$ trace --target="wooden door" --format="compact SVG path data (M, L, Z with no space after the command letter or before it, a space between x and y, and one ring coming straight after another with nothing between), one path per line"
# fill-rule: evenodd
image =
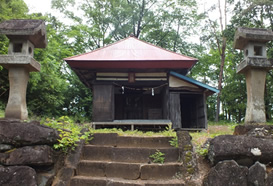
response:
M113 121L114 119L114 89L113 85L93 85L93 110L92 108L93 114L93 121Z

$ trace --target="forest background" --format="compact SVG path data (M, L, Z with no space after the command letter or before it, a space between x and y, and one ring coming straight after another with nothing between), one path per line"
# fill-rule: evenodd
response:
M127 37L132 33L138 38L169 50L200 59L188 75L202 82L218 88L222 92L218 95L210 96L207 101L208 109L208 120L242 122L245 114L247 94L244 75L236 74L236 66L243 58L243 52L233 49L234 34L237 27L252 27L273 29L273 0L220 0L215 4L200 12L199 0L72 0L51 0L52 9L58 14L50 13L29 13L29 9L23 0L0 0L0 22L11 19L41 19L46 20L48 45L46 49L35 49L34 58L43 65L40 73L31 73L27 91L27 100L29 112L32 117L56 117L66 115L80 122L91 120L92 114L92 92L83 85L63 60L67 57L91 51ZM266 81L265 92L265 102L266 116L268 121L272 120L273 114L273 72L269 71ZM4 110L7 103L9 91L8 71L0 66L0 110ZM0 35L0 54L7 54L8 40L5 35ZM268 58L273 58L273 42L268 42ZM213 20L208 14L213 11L217 12ZM60 14L66 21L60 19Z

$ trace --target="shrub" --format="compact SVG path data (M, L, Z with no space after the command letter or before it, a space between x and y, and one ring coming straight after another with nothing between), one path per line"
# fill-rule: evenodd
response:
M157 151L153 154L149 156L152 160L153 163L158 163L163 164L165 160L165 154L159 151L160 150L155 150Z
M70 118L66 116L62 116L56 120L54 119L45 119L45 121L41 122L41 123L53 128L57 129L59 131L59 135L60 139L58 139L58 143L53 146L55 149L59 149L63 151L64 153L68 153L69 149L74 150L80 140L84 140L86 143L91 140L93 139L90 128L88 131L81 133L82 127L74 123Z

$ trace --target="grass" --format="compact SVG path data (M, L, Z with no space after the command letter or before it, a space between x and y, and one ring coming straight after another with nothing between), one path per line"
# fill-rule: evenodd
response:
M76 124L68 117L64 116L57 119L44 119L44 120L40 122L46 124L46 125L57 129L61 129L63 128L71 130L76 128L79 132L82 128L89 128L90 132L93 133L116 133L121 136L147 136L145 137L153 136L174 137L176 137L176 132L168 126L164 131L154 132L151 131L145 132L137 130L132 131L130 130L124 131L121 129L114 128L108 129L109 128L101 129L95 129L91 128L89 124L85 124L81 125ZM208 128L208 130L204 130L199 132L190 132L191 137L192 135L192 140L193 144L197 146L201 146L208 138L213 138L219 135L232 134L234 129L236 125L235 123L228 123L224 122L218 123L214 123L210 122Z
M92 133L116 133L121 136L153 136L166 136L175 137L176 135L176 134L172 129L166 128L166 130L158 132L154 132L150 131L146 132L136 130L132 131L130 130L124 131L121 129L111 128L113 129L90 129Z
M176 132L168 127L163 131L157 132L151 132L153 131L145 132L136 130L132 131L130 130L124 131L121 129L111 128L113 129L95 129L91 128L89 124L83 124L79 125L73 122L70 118L66 116L63 116L57 119L51 119L45 118L41 120L41 123L47 124L46 125L57 129L61 129L64 128L69 130L73 130L77 129L77 131L79 131L83 128L89 128L90 132L93 133L116 133L121 136L157 136L176 137ZM235 123L221 122L217 123L213 122L209 122L208 126L208 130L204 130L199 132L189 132L192 137L192 141L195 146L200 146L205 143L205 141L209 138L213 138L219 135L232 134L233 134L233 130L236 125ZM3 116L4 114L5 113L0 111L0 118L2 113Z
M199 146L200 146L205 143L208 138L213 138L220 135L229 135L233 134L234 128L237 125L233 123L231 123L227 125L218 125L214 123L215 124L209 124L208 129L209 130L205 130L198 132L190 132L190 134L192 137L192 141L194 145Z
M0 110L0 118L4 118L4 110Z
M205 143L205 141L209 138L213 138L220 135L233 134L234 129L236 125L235 123L231 123L223 122L220 123L210 122L208 128L208 130L204 130L199 132L189 132L192 137L192 141L194 145L199 146L200 146ZM113 128L111 129L91 129L92 134L93 133L117 133L118 135L125 136L165 136L176 137L176 132L171 129L167 128L163 131L159 132L145 132L136 130L132 131L128 130L129 131L124 131L120 129Z

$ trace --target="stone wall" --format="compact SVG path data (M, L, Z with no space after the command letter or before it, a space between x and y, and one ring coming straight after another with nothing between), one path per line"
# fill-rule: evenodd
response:
M64 156L59 152L54 151L52 147L57 142L58 136L58 132L51 128L41 125L37 122L31 122L27 123L14 120L2 120L0 122L0 185L5 186L11 185L14 186L46 186L51 185L58 169L62 168L62 163Z
M234 135L226 135L218 136L211 140L209 145L208 158L212 166L213 166L206 177L203 181L204 186L232 185L235 186L269 186L273 185L273 173L272 169L273 155L273 126L265 125L240 125L235 128Z

